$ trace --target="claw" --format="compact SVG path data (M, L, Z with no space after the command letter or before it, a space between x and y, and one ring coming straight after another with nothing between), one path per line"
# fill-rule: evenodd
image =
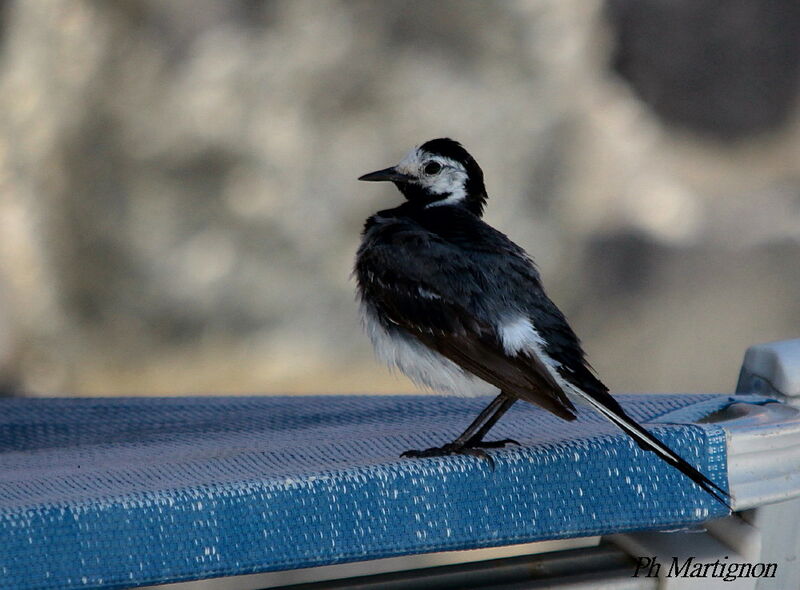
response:
M457 445L453 443L449 443L440 447L434 447L422 450L409 450L402 453L400 457L419 458L454 455L467 455L475 457L487 463L493 471L495 467L495 462L491 456L482 449L501 448L509 444L520 445L520 443L512 439L504 439L499 441L469 441L465 444L461 445Z
M464 447L455 445L453 443L449 443L440 447L434 447L422 450L408 450L401 454L401 457L418 458L452 455L455 454L461 454L465 449Z
M482 441L470 442L466 445L473 448L502 448L509 444L512 444L517 446L521 446L521 443L513 439L508 438L497 441Z
M434 447L422 450L408 450L401 454L401 457L414 458L422 458L455 455L467 455L475 457L483 461L486 461L490 468L494 471L495 464L493 459L483 450L479 448L471 446L461 446L450 443L440 447Z

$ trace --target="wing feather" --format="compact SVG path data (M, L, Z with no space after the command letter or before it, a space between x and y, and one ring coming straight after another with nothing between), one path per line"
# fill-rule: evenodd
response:
M469 309L471 298L482 295L485 288L472 263L455 248L428 235L417 232L395 232L390 249L380 244L361 249L357 258L356 274L362 299L375 309L390 329L400 328L466 371L510 394L540 406L567 420L575 419L574 407L540 359L534 353L506 354L495 326ZM447 268L458 273L457 280L450 281L433 265L447 257ZM442 281L448 284L442 289Z

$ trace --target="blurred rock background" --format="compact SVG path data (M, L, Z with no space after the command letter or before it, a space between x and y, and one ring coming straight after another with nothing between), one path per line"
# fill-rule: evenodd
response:
M490 197L487 219L528 249L538 261L552 296L569 315L601 377L616 391L732 391L743 352L752 343L800 336L800 5L792 0L581 0L489 1L252 0L3 0L0 4L0 385L5 393L82 395L414 391L412 386L376 364L360 328L349 276L363 218L400 200L393 188L358 184L359 174L394 163L414 144L442 135L462 141L485 168Z

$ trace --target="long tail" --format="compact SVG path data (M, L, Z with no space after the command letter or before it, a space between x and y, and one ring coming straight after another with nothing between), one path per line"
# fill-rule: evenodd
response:
M654 453L663 460L677 469L689 478L727 508L728 510L733 511L729 502L731 498L730 494L717 485L697 469L686 461L628 416L617 402L612 398L614 407L608 407L588 394L582 393L582 397L604 416L633 438L642 449L650 451Z

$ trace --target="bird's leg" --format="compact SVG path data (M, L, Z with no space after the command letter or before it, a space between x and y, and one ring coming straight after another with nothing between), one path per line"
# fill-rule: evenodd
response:
M497 448L505 446L507 444L520 444L512 439L503 439L499 441L484 441L483 438L488 432L515 402L516 398L511 397L501 393L494 401L503 398L501 403L494 412L477 431L471 433L471 428L475 423L457 438L454 443L462 442L464 446L472 448Z
M483 438L500 418L517 400L501 392L476 418L459 437L452 442L440 447L435 447L423 450L410 450L405 452L400 456L407 457L427 457L457 454L468 454L487 459L493 466L493 460L481 449L488 448L499 448L509 444L520 444L512 439L506 439L499 441L484 442Z

